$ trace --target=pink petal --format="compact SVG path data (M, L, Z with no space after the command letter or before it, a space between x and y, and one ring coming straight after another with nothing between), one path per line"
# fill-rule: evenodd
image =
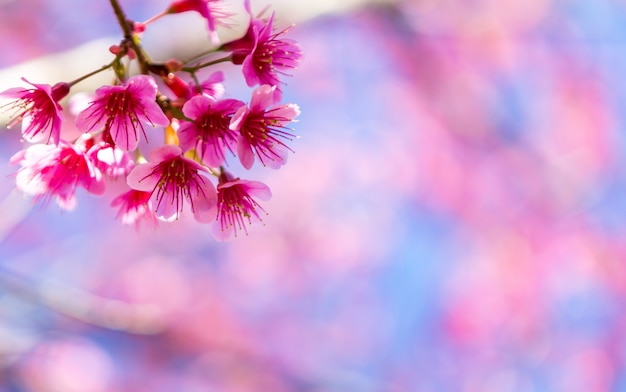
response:
M106 184L100 172L98 171L96 177L89 180L84 186L87 191L92 194L97 195L101 195L105 192L106 188Z
M35 162L42 165L47 165L51 162L54 161L60 150L56 147L52 145L41 144L37 144L32 146L25 150L24 156L24 160L31 162ZM13 158L10 159L13 160Z
M10 157L9 162L12 166L13 165L23 162L25 158L27 150L25 149L19 151L12 156Z
M117 147L125 151L132 151L136 149L138 144L138 136L131 132L129 128L129 124L125 121L119 122L117 118L111 122L109 131L111 136Z
M239 159L241 163L244 168L249 169L253 166L255 158L251 147L246 138L242 136L239 136L238 141L238 153Z
M261 182L257 181L246 181L246 189L249 195L259 199L265 201L269 200L272 196L270 188L265 184Z
M155 99L158 88L156 83L152 77L147 75L137 75L130 78L126 84L127 88L129 92L143 100L151 100Z
M74 193L68 193L70 194L62 195L57 195L57 203L61 209L68 211L71 211L75 209L77 203L76 198Z
M215 208L217 203L217 194L214 185L206 178L202 185L198 188L193 200L194 218L201 223L208 223L216 219L217 209Z
M182 121L180 127L177 132L178 137L179 141L179 145L182 151L187 151L192 149L196 147L196 138L197 132L195 124L187 121Z
M287 119L290 121L300 115L300 110L298 104L287 104L282 106L281 106L271 110L271 115L274 117L278 117Z
M212 110L216 112L226 112L230 113L235 112L245 105L245 103L241 101L234 99L224 99L215 102L212 106Z
M215 239L222 242L228 240L232 238L235 230L233 225L223 228L219 221L213 224L211 228L212 234Z
M189 100L185 103L182 109L184 115L189 118L194 120L201 116L208 111L210 106L214 101L210 98L206 96L202 95L196 95Z
M224 156L224 150L221 146L217 147L211 145L205 144L206 147L203 153L202 162L206 164L211 167L218 167L222 165L225 161Z
M139 120L145 123L149 124L153 127L160 126L164 127L170 125L170 119L164 114L162 110L156 102L144 102L143 111L141 112L137 112L136 114Z
M93 130L98 130L105 127L106 122L107 118L103 116L99 118L97 115L97 106L92 103L78 114L75 120L75 124L78 129L83 132L87 132Z
M238 109L236 113L232 116L231 121L229 127L232 130L239 131L249 111L248 107L244 105Z
M152 150L149 154L149 162L159 162L176 157L182 155L182 151L180 147L173 145L165 145L158 148Z
M242 66L242 71L245 80L248 87L252 87L257 85L261 83L261 81L257 74L257 72L254 66L253 59L254 59L252 55L245 57Z
M279 144L275 144L272 148L268 158L264 155L259 158L260 161L262 161L262 164L272 169L278 169L287 163L287 161L289 150L284 146Z
M96 89L95 92L94 97L92 100L92 102L96 101L101 98L105 97L111 94L119 92L126 90L126 86L122 85L118 85L114 86L106 85L107 86L102 86Z
M179 214L180 212L176 203L174 191L170 189L161 195L161 199L157 200L155 192L150 199L154 207L154 211L155 215L161 220L164 221L171 222L179 218Z
M30 93L30 91L24 88L18 87L14 88L11 88L6 90L2 92L0 92L0 96L2 97L18 99L22 99L26 94Z
M259 112L264 110L275 102L274 95L277 86L261 85L253 92L250 104L250 110L254 112Z
M133 189L148 192L152 192L155 188L159 182L160 178L158 174L153 174L154 166L155 168L158 163L149 162L151 163L143 163L135 166L127 176L127 184Z
M51 96L52 88L50 85L46 84L39 84L33 83L29 81L25 78L21 78L23 81L37 88L37 89L45 91L49 96L50 94Z
M43 178L40 173L38 173L30 167L25 167L19 171L16 175L16 187L26 194L31 195L40 195L45 194L48 190L48 184Z

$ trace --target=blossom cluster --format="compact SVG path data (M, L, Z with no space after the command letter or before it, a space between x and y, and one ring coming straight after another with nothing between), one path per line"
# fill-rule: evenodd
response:
M249 0L243 2L250 21L243 36L230 42L220 42L217 26L232 26L232 14L221 0L175 0L162 12L144 22L137 22L127 18L117 0L111 0L112 7L124 34L124 40L109 49L114 60L101 68L70 82L60 82L54 85L32 83L23 79L30 86L9 89L0 93L0 97L11 101L3 107L13 111L8 126L21 124L21 136L29 145L11 158L11 163L21 165L16 174L16 187L36 200L55 199L60 208L70 210L76 206L76 189L81 188L94 195L102 195L110 182L125 184L110 205L118 210L117 217L125 224L154 225L159 221L175 221L187 209L198 222L212 224L215 238L222 241L247 230L247 225L260 220L264 210L257 201L271 198L270 188L262 182L238 178L225 168L229 166L228 158L237 158L243 169L248 170L256 164L276 170L284 165L291 150L287 143L295 137L290 125L301 112L295 103L282 103L282 77L297 67L302 54L299 44L285 36L289 29L274 31L274 13L268 17L253 16ZM170 59L160 62L152 61L141 44L141 35L161 17L194 10L207 20L209 33L208 50L188 60ZM106 70L113 71L112 83L96 89L75 115L74 125L80 136L66 130L67 121L61 101L69 95L75 84ZM223 71L206 72L207 68L219 63L230 63L241 68L243 77L251 92L247 101L227 97ZM132 76L129 71L131 63L136 63L141 72Z

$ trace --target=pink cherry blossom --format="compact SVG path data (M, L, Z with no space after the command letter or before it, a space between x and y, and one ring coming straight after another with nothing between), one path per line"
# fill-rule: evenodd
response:
M92 135L84 134L73 145L61 140L57 146L52 145L36 144L31 146L27 149L19 152L11 158L11 163L20 163L22 167L16 175L16 184L18 188L27 194L33 196L37 199L48 199L55 196L60 207L66 210L71 210L76 206L75 192L77 187L81 186L91 193L98 195L104 193L105 185L102 174L86 153L93 143Z
M195 218L198 222L207 223L215 218L215 206L217 199L215 187L208 178L199 173L208 172L206 168L194 161L183 156L182 151L178 146L166 145L152 151L149 156L149 162L140 164L134 167L127 177L127 182L130 187L137 190L151 193L150 200L154 208L155 214L161 219L169 221L179 218L185 202L189 203Z
M109 134L117 146L124 151L132 151L136 149L139 139L138 131L142 132L146 139L144 124L149 124L153 126L165 126L169 125L169 120L156 102L157 86L153 78L146 75L138 75L129 79L126 84L117 86L104 86L97 89L95 93L95 97L88 107L77 116L76 123L77 127L83 132L103 130Z
M199 13L207 20L210 38L212 42L216 44L220 42L216 30L218 24L226 25L225 20L233 15L233 14L224 10L224 3L220 0L173 0L170 4L165 13L179 13L189 11L195 11Z
M23 78L21 79L27 83L31 84L34 88L29 89L21 88L12 88L0 93L0 97L14 98L18 99L8 106L15 108L16 112L10 121L9 126L22 122L22 133L25 139L31 142L41 142L45 140L47 144L52 141L55 145L59 143L61 126L63 119L62 112L62 108L58 102L69 93L70 88L69 84L61 82L52 87L47 84L34 84Z
M110 177L118 177L125 176L133 166L134 162L128 153L128 152L122 150L115 145L104 141L102 141L95 144L89 149L88 154L95 165L102 173Z
M262 208L252 197L268 201L271 197L271 192L267 185L257 181L242 180L238 178L234 178L230 173L223 171L219 179L219 183L217 189L217 220L213 226L213 234L216 239L223 241L237 235L237 231L243 231L248 234L246 225L252 223L252 218L258 221L261 221L258 210L265 212Z
M265 84L278 86L280 83L278 75L285 74L288 70L296 68L302 56L302 50L299 44L290 39L278 38L283 34L287 32L290 28L283 29L277 33L273 33L273 27L274 13L266 23L251 16L251 18L247 32L243 37L230 43L223 45L221 49L232 52L234 64L243 64L242 71L248 87ZM275 92L280 99L280 88ZM249 12L249 3L247 2L246 7Z
M227 99L216 101L204 95L197 95L185 103L183 110L184 115L194 121L192 122L186 121L181 124L178 133L181 148L186 151L195 148L196 152L203 162L212 167L217 167L225 163L225 149L229 149L232 153L236 145L238 133L229 128L231 118L239 108L245 105L242 101Z
M139 228L142 222L145 222L147 226L156 227L158 223L157 217L152 210L152 206L150 200L151 196L151 192L148 192L132 189L115 198L110 205L113 207L119 207L119 208L116 218L121 219L122 223L128 225L134 224L137 229Z
M218 99L222 97L225 91L224 85L222 83L224 80L224 75L222 71L216 71L211 74L201 83L200 88L203 94L213 98Z
M275 91L277 86L262 85L254 91L249 106L242 106L233 116L230 128L239 132L238 145L238 155L241 163L246 169L250 169L254 163L256 155L261 163L265 166L276 169L285 164L287 159L287 154L290 149L282 140L290 140L294 137L285 125L295 119L300 113L299 107L295 104L288 104L272 107L276 101Z

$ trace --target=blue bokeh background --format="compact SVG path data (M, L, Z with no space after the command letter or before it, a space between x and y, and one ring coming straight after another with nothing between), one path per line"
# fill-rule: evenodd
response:
M264 207L269 215L247 235L222 244L214 241L208 228L186 219L150 231L121 226L108 202L113 195L98 198L80 192L77 210L69 212L31 202L14 189L12 174L17 168L7 163L2 170L0 217L0 390L13 391L437 391L524 392L625 391L626 319L626 252L624 144L624 3L619 1L511 1L506 4L486 0L474 2L399 1L360 7L345 13L323 15L301 22L288 35L301 43L306 56L285 87L283 101L297 103L302 110L289 163L278 171L255 169L248 174L233 164L233 170L268 183L274 196ZM0 27L3 68L118 32L106 3L25 1L0 3ZM159 11L158 2L123 1L129 14L141 21ZM24 146L13 129L0 132L0 153L5 160ZM249 95L237 68L226 69L228 93L240 98ZM283 24L290 17L278 11Z

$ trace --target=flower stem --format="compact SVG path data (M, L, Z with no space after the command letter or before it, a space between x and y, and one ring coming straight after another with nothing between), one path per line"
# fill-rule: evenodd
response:
M232 60L232 56L228 56L223 58L192 66L186 67L181 68L181 70L186 72L193 73L202 68L203 68L223 62L227 62Z
M72 86L84 80L101 72L112 67L115 62L115 60L110 63L101 67L101 68L95 70L76 79L67 83L71 86Z
M149 24L157 20L166 15L168 14L165 11L153 16L142 23L147 26Z
M132 47L136 54L139 63L141 74L149 74L149 63L143 50L141 46L136 39L131 29L130 22L126 17L126 16L118 1L119 0L110 0L110 3L113 9L119 24L122 30L124 35L124 39L130 43Z

